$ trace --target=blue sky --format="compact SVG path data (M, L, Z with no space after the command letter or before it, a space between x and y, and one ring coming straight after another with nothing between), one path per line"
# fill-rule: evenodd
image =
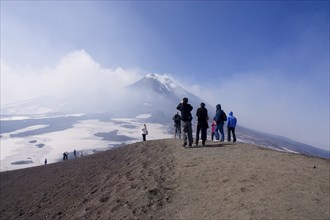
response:
M132 80L137 78L137 72L141 74L149 73L170 74L183 85L212 104L221 103L227 111L232 110L242 124L248 127L263 131L286 136L299 141L328 149L329 145L329 1L146 1L1 1L1 61L2 103L24 98L21 93L12 90L18 87L19 76L35 76L34 80L47 79L47 74L57 74L51 69L56 69L59 62L75 51L82 51L101 68L106 69L122 68L128 72L134 72ZM36 95L28 93L28 89L23 94ZM39 73L44 77L36 77Z

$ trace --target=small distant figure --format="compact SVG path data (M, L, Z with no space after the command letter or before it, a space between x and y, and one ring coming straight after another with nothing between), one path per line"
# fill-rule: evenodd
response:
M198 123L197 124L196 138L196 142L195 143L197 147L198 145L199 138L199 134L201 131L201 135L202 145L205 146L205 142L207 138L207 130L209 126L208 125L208 112L206 108L205 109L205 105L203 102L200 104L200 108L198 108L196 114Z
M44 163L46 166L47 162L47 158L45 158Z
M83 151L81 149L80 156L81 157L83 157Z
M181 113L181 123L182 127L183 137L184 142L183 147L186 147L187 145L187 140L190 148L191 147L192 147L193 140L192 131L192 122L191 124L192 119L191 110L192 112L193 108L189 103L188 105L188 98L185 97L178 105L177 108Z
M74 149L73 153L75 158L77 158L77 151Z
M225 113L221 108L221 106L222 105L218 104L216 106L216 113L214 117L214 121L216 121L217 125L216 129L215 130L215 134L216 140L220 140L220 142L223 142L224 140L224 129L223 131L224 122L227 121L227 117ZM219 136L219 135L219 131L221 135L221 140Z
M146 135L148 135L148 132L146 124L144 124L142 129L142 133L143 141L146 141Z
M175 133L174 138L176 138L177 134L180 140L181 138L181 115L180 117L179 112L177 112L173 117L172 119L174 120Z
M227 129L228 133L226 134L228 135L227 139L229 143L231 140L231 133L232 131L233 138L233 142L236 142L235 128L237 123L237 121L236 117L233 116L233 113L232 110L229 114L228 118L227 119Z
M67 151L63 153L63 160L68 160L68 155L69 153Z
M213 121L211 127L211 133L212 131L211 135L211 139L213 142L215 133L216 125L216 121Z

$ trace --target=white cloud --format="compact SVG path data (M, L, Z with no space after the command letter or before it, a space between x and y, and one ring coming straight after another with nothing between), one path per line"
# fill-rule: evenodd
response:
M108 101L120 99L124 94L124 87L138 80L141 76L141 72L138 70L118 68L113 69L103 68L97 63L84 50L74 51L66 55L53 67L48 67L40 69L28 69L25 67L14 67L10 66L3 60L1 60L1 105L33 97L43 96L48 95L56 98L75 97L85 97L87 102L90 99L98 99L105 95L109 99Z

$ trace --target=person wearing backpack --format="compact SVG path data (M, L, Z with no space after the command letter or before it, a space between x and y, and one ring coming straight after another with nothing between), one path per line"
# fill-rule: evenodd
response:
M191 120L192 122L192 116L191 112L193 109L193 107L189 104L188 103L188 98L185 97L178 105L177 108L181 113L181 122L183 134L183 138L184 142L183 147L186 147L187 145L187 140L190 148L191 147L192 147L193 140L192 133L192 125Z
M221 106L222 105L218 104L216 106L216 113L214 117L214 121L216 121L217 125L215 131L215 136L216 140L220 140L220 142L223 142L224 140L224 129L223 131L224 122L227 121L227 117L225 113L221 108ZM219 131L221 135L221 140L219 136L219 135Z
M178 112L173 116L172 120L173 118L174 122L175 132L174 138L176 138L177 134L178 136L181 140L181 117Z
M205 105L203 102L200 104L200 108L198 108L196 112L197 120L198 124L197 122L196 140L196 146L198 146L199 136L200 131L201 133L201 135L202 145L205 146L205 142L207 137L207 130L209 126L208 125L208 112L206 108L205 109Z
M233 112L231 111L229 114L228 118L227 119L227 139L229 143L231 140L231 131L233 135L233 142L236 142L235 128L237 123L237 121L236 117L233 116Z

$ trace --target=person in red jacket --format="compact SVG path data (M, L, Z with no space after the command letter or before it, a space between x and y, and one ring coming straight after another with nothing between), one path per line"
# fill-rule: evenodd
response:
M212 131L211 136L211 140L213 141L214 140L216 125L217 127L216 121L214 121L212 122L211 131Z

